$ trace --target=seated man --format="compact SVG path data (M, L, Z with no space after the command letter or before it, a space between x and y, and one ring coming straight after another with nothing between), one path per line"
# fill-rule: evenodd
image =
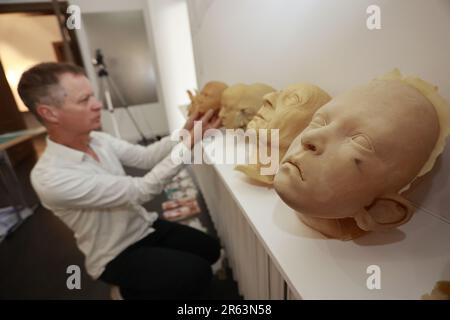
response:
M92 277L120 287L121 295L126 299L179 299L204 297L212 276L211 265L219 258L220 248L218 241L199 231L186 226L158 219L157 213L146 211L141 205L162 192L163 188L181 169L180 161L175 161L170 154L175 145L180 156L195 144L193 133L189 142L176 144L167 137L147 147L132 144L95 130L100 128L100 114L102 105L94 96L91 85L82 68L70 64L42 63L31 68L22 75L18 88L22 100L48 130L47 148L31 172L31 181L43 205L50 210L72 229L78 246L85 256L86 270ZM150 170L144 177L132 177L125 174L122 165ZM201 118L204 130L218 127L219 122L212 117L213 112L209 112ZM184 128L191 131L198 114L194 114L189 119Z

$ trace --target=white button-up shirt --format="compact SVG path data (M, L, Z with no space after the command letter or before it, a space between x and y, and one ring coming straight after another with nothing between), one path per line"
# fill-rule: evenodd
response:
M141 205L162 192L164 187L178 172L181 167L180 161L172 161L170 154L176 143L168 137L146 147L134 145L101 132L92 132L90 146L98 156L99 162L87 154L54 142L47 137L47 146L43 154L31 172L31 182L43 205L51 211L73 230L78 246L85 256L86 269L93 278L99 278L107 264L126 248L154 231L151 226L158 216L156 212L147 212ZM150 170L144 177L132 177L125 174L122 165ZM182 157L187 148L178 144L178 155Z

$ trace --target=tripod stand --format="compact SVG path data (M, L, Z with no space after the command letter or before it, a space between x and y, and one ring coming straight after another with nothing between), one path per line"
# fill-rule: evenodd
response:
M100 49L96 49L96 57L93 61L93 65L98 68L97 75L100 81L100 85L102 90L107 109L110 113L114 132L117 137L121 138L118 124L114 112L114 107L112 101L111 88L114 94L119 98L121 104L127 113L137 131L140 136L141 140L144 144L148 144L148 141L140 129L136 121L133 116L129 110L124 98L120 92L117 88L113 80L110 78Z

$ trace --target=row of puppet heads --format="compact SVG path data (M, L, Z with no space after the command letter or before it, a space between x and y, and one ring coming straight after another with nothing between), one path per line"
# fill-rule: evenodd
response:
M386 230L406 223L412 216L413 208L401 193L410 187L411 182L431 169L437 157L443 150L446 138L450 131L450 108L445 100L437 93L437 88L417 78L403 77L397 69L386 75L338 96L333 99L318 86L308 83L297 83L278 91L264 84L239 84L228 87L222 82L210 82L195 96L189 92L192 103L189 108L189 114L196 111L203 113L210 109L217 110L225 128L279 129L279 149L280 161L278 174L270 176L260 174L262 164L239 165L235 168L252 179L273 186L283 201L295 211L304 223L328 236L341 239L350 239L358 237L368 231Z
M211 81L204 86L201 91L194 95L191 91L187 91L191 102L188 109L189 115L195 112L204 113L211 109L217 112L222 122L223 126L230 129L237 128L246 128L247 124L255 115L262 104L263 96L276 90L266 84L257 83L249 85L239 83L229 87L225 83L217 81Z

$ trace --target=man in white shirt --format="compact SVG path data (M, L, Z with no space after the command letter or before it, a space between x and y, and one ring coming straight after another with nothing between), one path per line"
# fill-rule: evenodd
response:
M132 144L96 130L100 128L101 103L95 98L90 82L86 77L83 69L75 65L58 63L41 63L24 72L19 83L18 90L23 101L48 130L47 148L32 171L31 181L43 205L50 210L72 229L79 248L85 256L86 270L92 277L120 287L121 294L126 299L179 299L204 297L212 276L211 265L219 258L220 248L218 241L199 231L180 224L159 220L157 213L146 211L141 205L162 192L164 186L177 174L182 166L170 156L172 148L176 147L181 158L195 143L193 133L188 143L174 142L167 137L147 147ZM219 121L209 112L201 118L203 130L218 127ZM122 165L131 166L150 171L142 177L126 176ZM187 122L184 128L192 132L194 122L199 116L194 114Z

